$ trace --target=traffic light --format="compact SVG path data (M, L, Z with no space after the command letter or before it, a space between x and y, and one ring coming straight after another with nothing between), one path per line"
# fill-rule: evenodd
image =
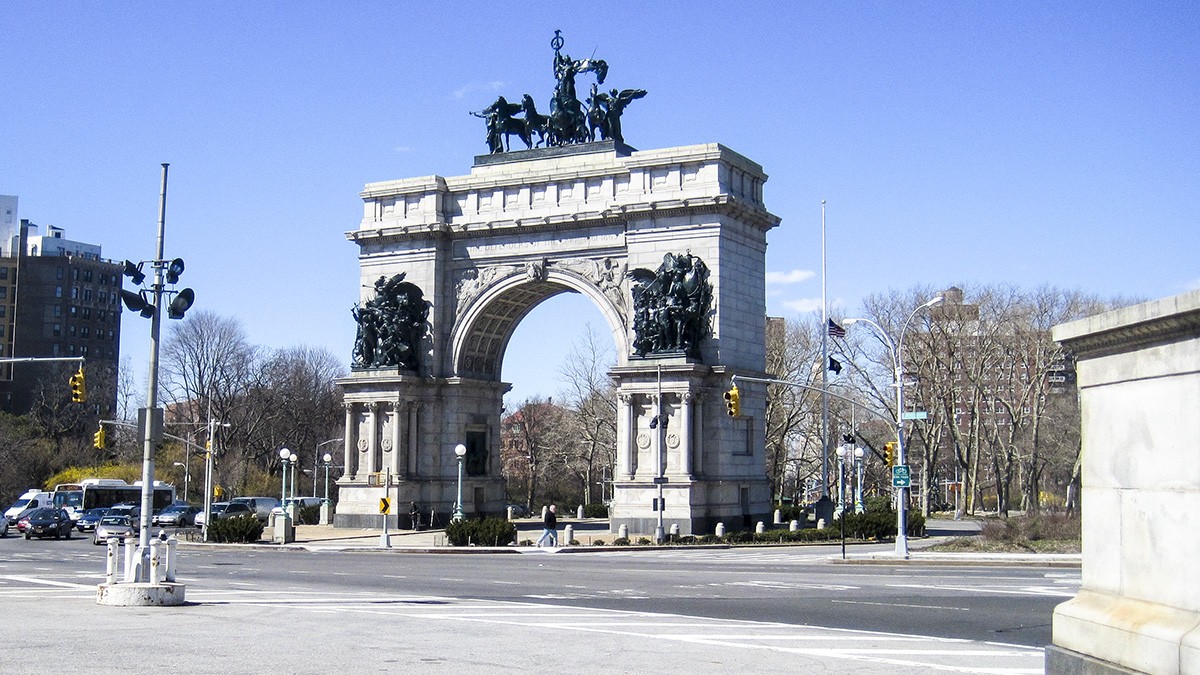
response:
M895 448L896 444L893 442L887 442L885 446L886 463L888 467L894 466L895 460Z
M84 371L81 365L79 369L75 374L71 376L69 380L72 396L72 401L76 403L82 403L86 402L86 389Z
M724 393L724 397L727 403L727 412L730 417L736 417L740 416L740 397L739 390L735 384L731 389Z
M99 450L104 450L106 447L106 433L103 425L100 425L97 432L93 436L94 440L93 447Z

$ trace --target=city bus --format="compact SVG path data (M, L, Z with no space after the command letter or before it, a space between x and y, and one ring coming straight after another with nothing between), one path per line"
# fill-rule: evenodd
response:
M89 478L75 484L56 484L53 494L53 500L56 507L66 510L73 520L77 520L83 512L93 508L108 508L121 503L141 504L142 481L136 481L131 485L120 479ZM176 494L174 486L155 480L153 491L153 511L158 511L174 502Z

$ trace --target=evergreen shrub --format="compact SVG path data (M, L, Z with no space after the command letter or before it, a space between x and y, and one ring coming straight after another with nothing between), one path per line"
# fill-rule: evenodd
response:
M516 526L504 518L488 517L483 519L454 521L448 524L445 530L447 538L451 545L456 546L476 545L481 546L505 546L514 541L517 533Z
M210 542L225 543L253 543L260 540L265 526L254 515L243 515L227 518L216 519L208 525L208 538Z

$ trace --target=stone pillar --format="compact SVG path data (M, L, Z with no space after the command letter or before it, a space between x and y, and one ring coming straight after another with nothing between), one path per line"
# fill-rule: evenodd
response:
M618 458L617 474L631 480L635 477L634 459L636 451L636 433L633 403L633 397L628 394L619 394L618 432L618 437L624 440L620 445L622 451Z
M357 443L354 432L355 428L354 421L355 414L354 409L354 404L348 403L344 404L345 412L345 422L343 447L344 459L344 476L352 479L356 476L357 470L357 462L354 461L353 452L357 445Z
M692 448L693 438L692 419L694 395L690 392L684 392L681 396L681 414L679 427L680 439L680 453L681 457L680 468L680 473L690 478L692 473Z
M407 477L414 477L419 475L418 453L419 435L419 412L421 404L415 401L410 401L408 405L408 432L407 455Z
M390 452L387 458L387 465L390 471L393 476L403 477L401 460L402 452L401 436L402 404L400 401L396 401L391 404L392 411L391 414L391 433L389 439L390 448Z
M690 447L691 452L690 473L693 478L704 477L704 446L705 442L704 425L704 397L702 393L693 394L691 439L692 443Z
M1053 610L1053 645L1046 649L1046 673L1113 672L1200 673L1200 584L1196 583L1196 562L1200 557L1200 538L1195 537L1195 515L1200 504L1200 318L1200 290L1055 326L1051 335L1075 356L1081 415L1081 476L1082 582L1078 595Z
M380 404L374 401L367 404L369 412L368 425L368 442L366 446L366 473L372 474L380 470L376 460L379 443L379 422L378 418L379 414Z

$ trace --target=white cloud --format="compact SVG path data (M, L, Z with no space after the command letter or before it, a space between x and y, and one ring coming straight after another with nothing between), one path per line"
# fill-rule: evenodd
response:
M822 306L821 298L805 298L801 299L785 301L781 304L786 308L790 310L801 314L814 312L820 310Z
M815 271L796 269L784 272L766 272L766 284L793 284L803 282L808 280L815 276Z
M478 92L491 93L501 90L507 84L503 81L496 80L484 83L469 83L461 87L453 92L453 97L460 100L471 94Z

